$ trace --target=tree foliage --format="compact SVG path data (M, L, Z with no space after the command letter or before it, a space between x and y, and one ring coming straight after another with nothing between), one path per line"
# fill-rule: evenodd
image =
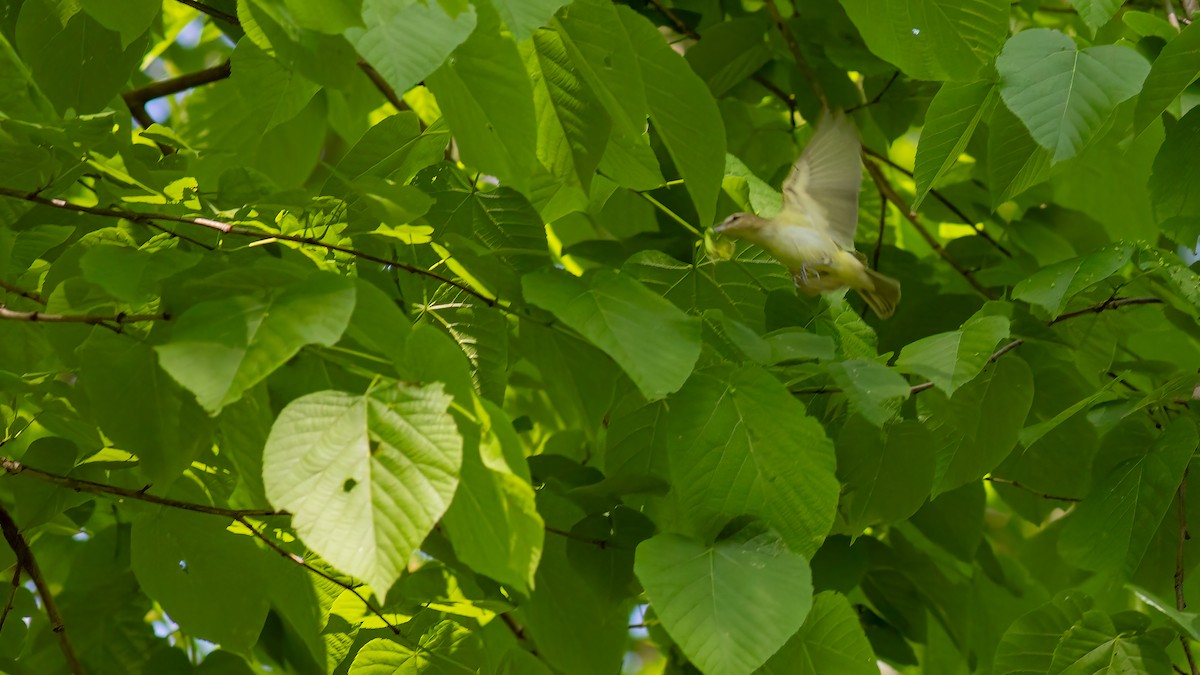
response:
M1194 0L792 0L11 0L0 6L0 428L0 670L11 673L545 673L872 674L883 664L905 673L1194 673L1200 552L1187 527L1200 523L1200 480L1186 480L1199 439L1193 405L1200 361L1200 280L1190 267L1200 231L1200 17ZM904 297L894 318L881 323L844 293L799 297L786 270L759 250L718 238L709 229L732 211L777 212L781 184L825 106L850 111L865 151L857 246L875 268L902 281Z

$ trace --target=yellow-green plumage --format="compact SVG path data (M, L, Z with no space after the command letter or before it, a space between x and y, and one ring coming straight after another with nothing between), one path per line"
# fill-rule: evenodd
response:
M827 113L783 184L783 209L770 220L748 213L735 213L714 229L728 236L748 241L762 248L790 269L799 290L812 295L845 287L854 288L879 317L888 318L893 314L900 297L900 283L869 268L854 250L854 237L857 226L858 198L862 170L861 147L856 130L847 115Z

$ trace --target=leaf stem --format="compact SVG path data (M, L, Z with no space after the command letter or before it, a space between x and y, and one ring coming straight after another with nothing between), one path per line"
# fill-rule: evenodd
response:
M96 325L111 321L119 325L144 322L165 321L171 318L168 313L146 314L127 314L123 312L107 316L53 314L36 311L25 312L10 309L0 303L0 319L22 321L50 323L79 323Z
M1135 305L1164 304L1164 300L1154 297L1135 297L1131 298L1111 298L1101 303L1061 315L1049 321L1047 325L1053 325L1074 318L1090 314L1097 314L1104 311L1126 306Z

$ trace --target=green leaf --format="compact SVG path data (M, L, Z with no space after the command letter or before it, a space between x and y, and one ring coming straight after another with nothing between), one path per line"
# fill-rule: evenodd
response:
M1137 595L1140 600L1167 617L1187 635L1192 641L1200 641L1200 614L1178 610L1172 604L1167 602L1145 589L1133 584L1127 584L1126 587Z
M419 673L423 675L459 675L474 669L450 656L422 645L416 648L388 638L375 638L364 645L358 650L348 671L348 675L399 675L403 673Z
M679 393L671 398L667 415L670 467L674 495L683 518L699 538L715 536L727 521L746 514L759 517L780 533L791 549L809 558L817 550L833 522L838 493L833 448L819 422L807 415L804 406L787 392L783 385L759 368L751 366L739 370L727 367L696 373Z
M514 38L518 41L522 41L529 37L539 35L536 29L548 23L558 9L569 2L566 0L494 0L493 4L496 8L508 29L512 32Z
M922 338L905 346L896 361L897 368L904 372L914 373L923 376L948 395L952 395L962 386L976 377L988 362L997 343L1009 336L1009 320L1002 316L977 314L969 320L958 330Z
M1091 609L1093 602L1091 598L1080 593L1064 593L1049 602L1017 619L1005 632L997 648L993 671L1016 675L1044 675L1049 672L1056 648L1066 632Z
M852 409L872 424L881 427L896 415L904 399L908 398L911 388L907 381L895 371L879 363L863 359L852 359L830 365L830 374L849 400Z
M831 591L816 594L811 609L802 627L758 672L764 675L823 675L833 673L841 675L877 675L879 668L873 649L859 621L857 613L845 596Z
M1123 4L1123 0L1071 0L1071 4L1076 10L1085 23L1094 31L1108 23Z
M662 140L681 175L697 211L701 228L714 221L716 204L725 165L725 127L715 101L704 83L679 55L668 46L660 33L643 17L626 7L619 7L618 12L621 26L636 55L644 86L648 112L655 131Z
M103 432L123 449L137 455L140 467L147 479L155 485L164 486L173 482L201 451L212 445L211 426L204 412L187 393L160 369L154 352L144 344L103 331L96 331L79 348L81 384Z
M766 38L769 25L759 16L753 15L719 23L705 30L704 38L687 49L685 58L694 71L705 81L714 97L720 97L751 76L772 59Z
M85 279L100 286L115 298L135 306L147 303L159 294L159 282L163 279L190 267L199 261L198 255L175 248L165 248L154 251L139 250L129 247L106 245L90 247L79 261Z
M409 558L448 507L457 486L462 457L462 439L453 418L446 412L451 401L439 383L423 386L397 384L380 387L365 397L325 390L289 402L276 420L264 450L264 481L268 497L275 506L293 512L293 525L303 541L332 565L367 582L382 597L405 568Z
M162 4L157 0L134 0L117 4L110 3L103 0L80 0L84 11L104 27L120 34L122 49L126 48L138 37L146 31L162 9Z
M1143 85L1135 110L1135 130L1142 131L1169 106L1200 74L1200 28L1189 24L1177 35L1170 39L1154 61Z
M917 208L932 187L956 162L965 149L979 122L991 106L995 90L994 82L986 80L962 83L950 82L944 83L929 105L915 160L914 172L916 187L913 208Z
M1052 154L1036 142L1020 119L1009 110L1007 106L995 105L991 116L987 148L988 163L987 168L987 181L990 188L993 209L1046 179L1052 163Z
M557 31L536 31L525 59L533 78L534 98L538 121L538 158L550 173L587 193L606 146L612 122L592 90L574 69L561 36Z
M1052 320L1062 314L1071 298L1113 275L1128 263L1133 251L1128 245L1111 245L1093 253L1044 268L1018 283L1013 290L1013 297L1045 309Z
M1194 423L1185 418L1178 418L1168 426L1149 448L1106 444L1101 454L1109 456L1107 464L1099 457L1096 464L1098 471L1091 491L1067 521L1059 542L1059 549L1068 561L1084 569L1114 572L1128 579L1142 560L1158 527L1170 506L1182 475L1197 446L1198 438Z
M869 425L861 424L858 418L850 417L837 439L838 477L843 485L839 513L845 520L849 532L856 535L871 526L902 521L913 515L929 497L936 470L933 437L926 428L913 421L903 421L891 426L884 432Z
M1127 633L1117 628L1109 615L1097 610L1087 611L1065 634L1055 650L1049 672L1071 675L1082 674L1098 674L1114 672L1145 673L1149 675L1168 675L1172 672L1169 660L1162 644L1146 637Z
M688 316L629 276L610 270L603 270L582 279L560 272L542 271L523 276L522 287L526 300L552 312L559 320L578 332L614 359L625 371L648 399L656 400L678 390L691 373L700 352L700 320Z
M1155 213L1160 222L1174 216L1200 217L1200 191L1190 179L1200 167L1195 153L1188 152L1200 138L1200 113L1194 109L1169 128L1162 146L1155 158L1149 184Z
M522 190L526 188L536 160L537 128L533 98L533 89L515 44L502 34L498 16L489 4L476 6L479 18L474 30L443 65L427 77L427 84L436 96L455 139L464 163L495 175L503 183Z
M475 7L469 6L463 11L450 16L439 2L394 2L390 0L363 0L362 17L366 29L352 28L346 30L345 35L367 62L371 64L397 92L405 92L426 78L444 62L451 53L471 35L476 26L477 17Z
M482 428L479 442L465 444L461 478L462 485L442 520L457 556L474 570L515 588L520 594L527 595L532 586L543 546L544 524L534 504L535 493L528 481L519 475L518 470L526 469L521 444L507 415L493 404L484 402L483 409L476 409ZM521 465L512 468L505 455L521 460Z
M746 541L726 540L710 546L676 535L663 533L638 545L634 569L665 629L702 672L717 675L749 675L765 663L802 626L812 604L811 572L806 560L788 549L780 539L764 534Z
M1096 137L1118 105L1139 93L1150 66L1135 50L1117 45L1102 45L1078 50L1071 38L1062 33L1046 29L1033 29L1019 33L1008 40L996 63L1001 78L1000 91L1004 102L1023 122L1037 142L1052 153L1053 161L1058 162L1074 156Z
M244 391L263 380L308 344L334 345L346 329L354 308L355 294L353 283L348 278L326 273L317 273L265 298L239 296L200 303L186 310L172 325L168 341L155 347L164 370L196 395L197 401L214 416L227 404L239 399Z
M986 367L981 375L968 383L948 398L939 391L922 393L920 401L929 410L929 429L934 432L937 463L934 496L978 479L999 464L1014 448L1032 403L1033 381L1029 366L1019 357L1009 355Z
M132 568L143 588L189 634L215 642L235 651L248 651L256 642L269 608L269 600L263 589L267 582L264 564L266 553L259 550L249 535L233 536L226 529L226 523L209 515L162 507L151 517L135 521L132 532Z
M280 9L289 13L298 25L304 28L332 34L340 33L351 27L363 25L361 13L362 0L253 0L264 4L283 5Z
M997 53L1008 31L1009 2L1003 0L841 0L842 5L873 53L897 66L911 78L926 80L974 80Z

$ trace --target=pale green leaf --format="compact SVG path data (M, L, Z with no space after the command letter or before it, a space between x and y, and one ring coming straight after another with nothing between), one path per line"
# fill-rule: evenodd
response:
M1009 336L1009 320L1003 316L989 315L977 315L966 322L959 330L925 337L904 346L895 364L899 370L920 375L928 379L938 388L950 395L963 385L975 378L987 363L999 341Z
M1034 29L1021 32L1009 39L996 63L1001 78L1000 91L1005 103L1023 122L1040 145L1050 151L1055 162L1065 160L1077 154L1097 136L1118 104L1137 95L1149 70L1149 64L1135 50L1119 45L1102 45L1079 50L1071 38L1061 32L1045 29Z
M914 171L916 186L913 208L917 207L935 184L956 162L965 149L978 124L990 107L995 90L995 83L985 80L963 83L950 82L943 84L929 105L915 159Z
M346 30L345 35L367 62L373 66L396 91L405 92L420 82L441 65L456 47L466 40L476 26L476 12L473 6L452 16L447 14L439 2L394 2L390 0L363 0L362 16L367 29L351 28Z
M502 183L521 189L526 189L536 160L537 130L532 85L515 44L501 33L499 18L489 5L480 5L475 8L478 13L478 22L470 36L458 46L444 64L426 78L430 90L436 95L446 121L455 138L463 163L496 176Z
M1066 632L1091 609L1093 602L1091 598L1079 593L1066 593L1018 618L1005 632L997 648L993 671L1010 675L1044 675L1049 671L1056 648Z
M1200 160L1195 152L1190 152L1200 140L1200 113L1194 107L1188 114L1169 128L1162 146L1155 159L1149 185L1155 212L1160 222L1174 216L1200 217L1200 190L1193 179L1196 171L1200 169Z
M568 0L495 0L493 3L507 27L517 41L522 41L533 35L537 35L536 29L548 23L559 8L568 3Z
M981 375L969 382L948 398L937 390L923 393L919 401L929 412L928 428L934 433L937 462L934 496L979 479L1005 459L1017 444L1020 430L1028 414L1033 399L1033 381L1029 366L1019 357L1008 355L985 367Z
M995 55L1008 32L1009 1L1005 0L841 0L842 5L873 53L897 66L911 78L927 80L974 80Z
M382 596L406 567L410 556L444 513L458 485L462 454L462 439L453 418L446 412L451 400L439 383L422 387L390 383L363 397L329 390L308 395L290 402L278 416L264 450L264 485L272 504L293 513L293 525L302 540L332 565L365 581Z
M1072 5L1086 24L1094 31L1108 23L1123 4L1123 0L1070 0Z
M1013 290L1013 297L1045 309L1052 319L1058 317L1063 311L1072 297L1113 275L1128 263L1133 249L1126 245L1111 245L1098 251L1044 268L1018 283Z
M679 393L670 399L666 420L669 428L668 447L674 498L678 500L682 519L690 525L693 534L700 537L715 536L728 520L745 515L756 515L781 534L791 549L808 557L816 551L833 522L839 489L834 473L835 455L823 428L779 382L759 368L751 366L739 370L727 367L696 373Z
M904 399L908 398L910 391L910 385L899 373L879 363L863 359L852 359L830 365L830 374L849 399L851 408L872 424L881 427L896 415Z
M327 273L317 273L266 298L240 296L203 302L187 309L171 326L169 339L155 347L164 370L196 395L197 401L213 415L242 396L242 392L261 381L308 344L332 345L338 341L348 324L354 307L355 293L353 283L347 278Z
M1182 475L1197 446L1197 432L1194 423L1185 418L1178 418L1148 447L1115 447L1108 444L1102 453L1111 457L1107 471L1097 476L1091 491L1072 514L1061 534L1059 547L1065 559L1082 568L1114 572L1128 577L1136 570L1146 552L1152 538L1170 506ZM1104 465L1097 459L1098 468Z
M527 301L546 309L612 357L626 372L648 399L656 400L678 390L691 373L700 352L700 320L687 315L628 275L609 270L602 270L582 280L561 272L543 271L526 275L522 280L523 293Z
M758 672L764 675L877 675L880 671L875 654L860 622L858 614L845 596L831 591L815 595L812 607L801 628Z
M1193 22L1172 38L1157 56L1143 85L1135 110L1135 128L1140 131L1146 127L1176 99L1200 74L1200 28Z
M749 675L765 663L801 627L812 604L811 572L806 560L788 549L779 538L764 534L747 541L727 540L711 546L676 535L666 534L651 538L638 546L635 564L636 573L665 629L702 672L714 675Z
M859 418L851 417L837 439L838 477L843 485L839 512L844 519L850 533L856 535L871 526L902 521L913 515L928 498L933 485L935 470L934 438L926 428L912 421L902 421L887 428L884 432L860 422Z

